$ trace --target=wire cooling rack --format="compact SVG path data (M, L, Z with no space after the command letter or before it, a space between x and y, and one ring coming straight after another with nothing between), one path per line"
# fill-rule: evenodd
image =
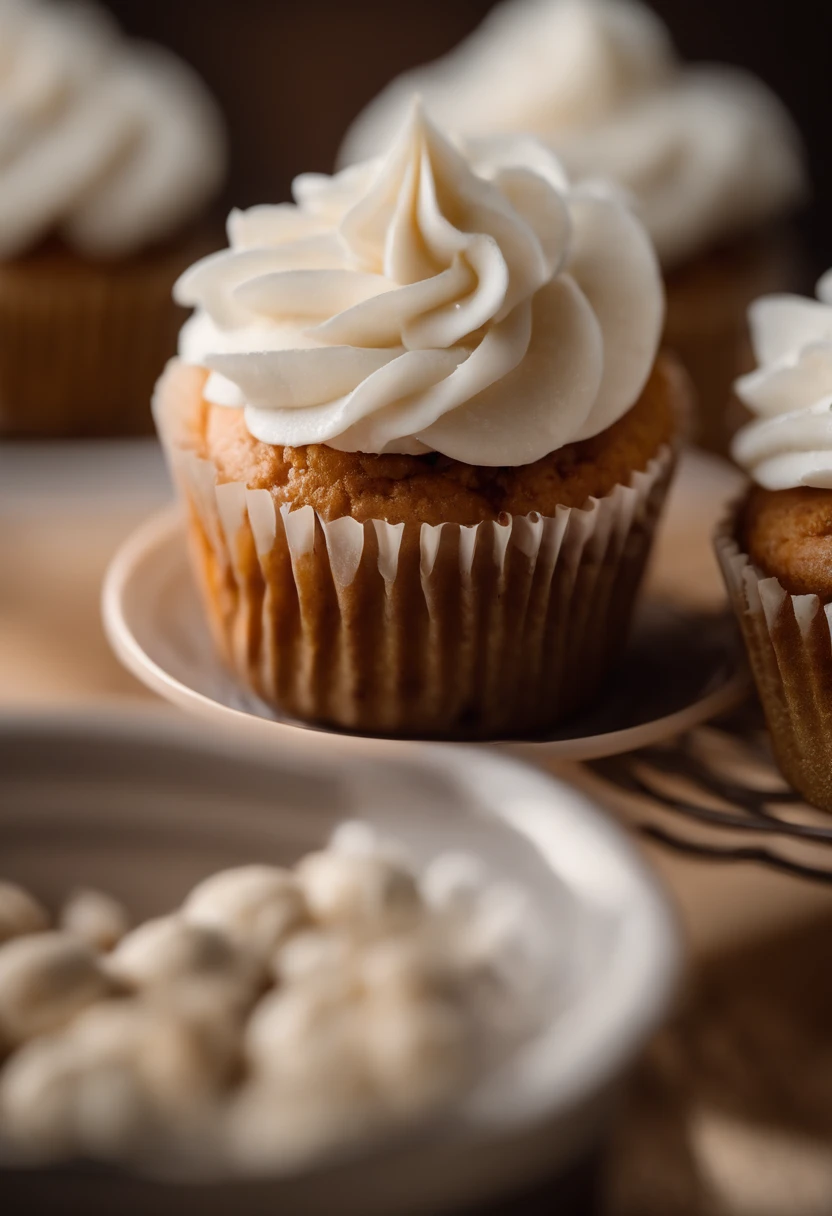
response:
M664 744L588 763L589 772L627 795L627 811L639 833L679 852L725 863L752 862L816 882L832 884L832 816L807 805L783 780L773 760L761 711L755 700L735 711Z

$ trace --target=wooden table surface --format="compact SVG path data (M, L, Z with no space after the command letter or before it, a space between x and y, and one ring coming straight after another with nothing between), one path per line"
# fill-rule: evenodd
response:
M756 1216L812 1216L832 1212L832 1158L826 1157L832 1131L832 1048L825 1034L832 1009L827 929L832 929L832 890L748 865L719 865L686 858L645 842L639 844L665 881L678 908L692 958L691 980L679 1015L648 1055L612 1155L603 1210L611 1216L678 1216L695 1213L752 1213ZM150 441L131 444L4 445L0 458L0 713L24 706L53 709L106 700L154 700L112 657L101 627L98 601L102 573L119 544L142 519L166 502L170 493L157 449ZM652 587L704 608L718 604L722 593L707 538L725 495L726 479L698 461L685 469L670 524L661 539L651 578ZM623 813L623 802L579 766L558 764L553 770L602 797L614 812ZM783 1184L765 1186L762 1162Z

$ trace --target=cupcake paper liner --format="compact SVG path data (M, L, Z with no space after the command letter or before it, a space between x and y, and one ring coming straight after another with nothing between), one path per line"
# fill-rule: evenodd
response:
M202 382L200 372L173 361L158 387L153 410L174 478L188 507L191 554L216 643L230 668L264 701L291 717L354 730L443 737L480 738L539 734L588 703L625 642L637 592L673 466L673 452L667 446L642 470L601 499L591 498L583 509L559 508L552 518L535 513L476 525L360 522L348 517L326 522L309 505L293 511L275 502L270 492L235 482L218 483L215 467L188 447L188 417Z
M150 399L159 370L175 350L183 313L171 300L172 285L178 273L189 263L190 251L154 253L122 265L85 264L68 253L43 263L25 260L0 267L0 435L28 437L109 436L152 433Z
M760 699L764 710L778 764L787 780L808 802L832 812L832 605L824 605L817 595L795 595L788 593L776 577L764 576L738 542L738 524L742 503L737 503L721 523L715 536L715 547L730 599L743 635Z

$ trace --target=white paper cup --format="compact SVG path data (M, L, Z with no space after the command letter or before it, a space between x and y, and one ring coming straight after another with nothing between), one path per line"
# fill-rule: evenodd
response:
M738 542L738 525L743 503L735 504L716 531L714 544L730 599L742 633L779 766L790 783L809 803L832 812L832 605L824 605L818 596L789 594L776 577L764 576Z
M582 509L562 507L551 518L535 513L475 525L361 522L348 517L327 522L309 506L292 511L276 504L270 492L237 482L219 483L214 465L188 446L188 427L202 373L173 360L159 384L154 406L157 425L179 492L188 505L192 557L217 646L236 675L265 701L291 717L368 732L471 738L539 735L589 702L626 641L635 600L674 464L673 451L665 446L644 469L600 499L590 498Z

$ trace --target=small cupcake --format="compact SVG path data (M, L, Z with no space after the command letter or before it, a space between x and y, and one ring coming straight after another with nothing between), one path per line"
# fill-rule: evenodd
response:
M92 7L39 0L2 0L0 12L0 434L8 436L117 435L149 429L147 402L160 365L174 352L181 316L170 298L172 284L185 267L212 246L199 220L221 183L226 163L223 125L213 101L187 66L161 48L123 40L104 13Z
M832 812L832 477L832 271L818 285L818 301L783 295L759 300L750 312L752 338L759 368L739 380L736 392L757 417L735 436L732 451L737 462L749 472L753 485L717 532L716 547L729 595L741 626L780 767L791 784L811 803Z
M431 117L467 137L528 131L553 148L574 181L609 178L629 192L655 244L667 276L667 344L677 352L694 379L700 403L697 438L724 452L729 438L725 409L733 379L749 366L745 316L748 305L763 292L799 288L801 271L793 237L778 223L800 202L807 185L799 137L780 103L762 83L740 70L721 67L682 67L661 20L644 5L626 0L509 0L494 8L475 32L444 58L395 79L357 118L343 142L339 162L345 165L386 148L414 89L421 93Z
M571 189L560 165L541 144L505 141L470 160L446 140L416 106L387 156L336 174L302 176L294 182L295 203L232 213L229 249L202 261L179 279L176 298L197 309L157 390L154 415L188 511L191 551L213 633L229 667L269 705L294 718L371 732L479 738L544 731L591 700L626 639L633 604L671 471L678 410L687 388L675 363L656 354L664 316L658 260L641 225L615 195Z

